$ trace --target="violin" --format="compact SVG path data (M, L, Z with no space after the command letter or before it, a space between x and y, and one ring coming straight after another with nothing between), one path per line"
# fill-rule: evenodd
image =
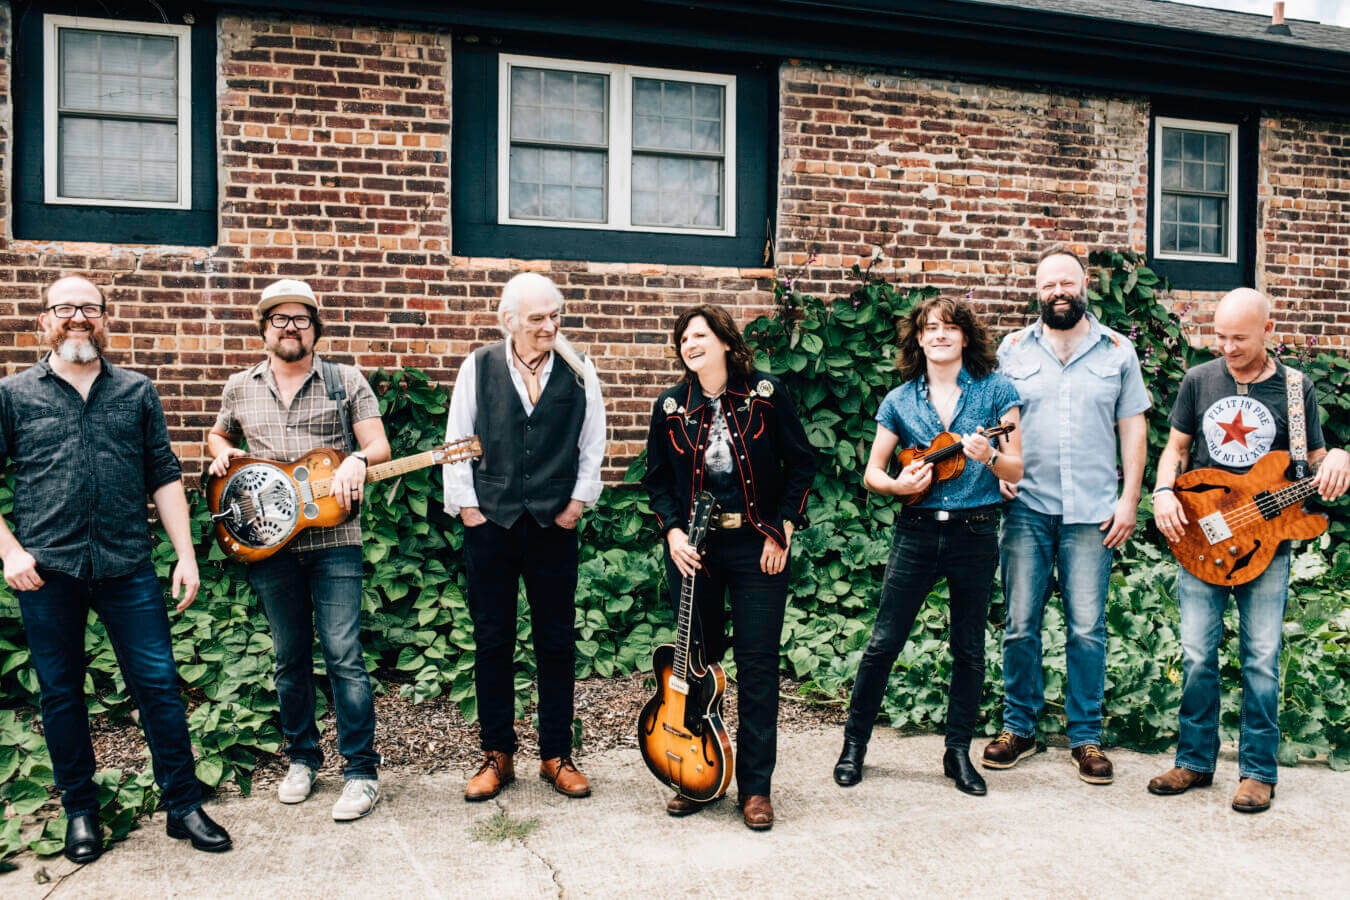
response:
M933 478L928 488L918 493L900 496L902 504L908 506L925 498L934 483L959 477L964 470L966 461L960 434L944 431L936 436L925 448L913 447L899 450L898 459L901 470L912 462L929 463L933 465ZM1008 423L982 432L985 437L991 439L1015 431L1016 423Z

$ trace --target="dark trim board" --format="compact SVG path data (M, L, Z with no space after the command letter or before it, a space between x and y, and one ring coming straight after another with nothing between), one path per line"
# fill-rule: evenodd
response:
M544 41L536 37L493 43L456 41L452 50L452 154L451 177L452 251L456 256L582 261L635 262L756 268L766 266L766 246L772 238L776 194L778 85L776 65L737 60L623 44ZM557 227L502 225L497 223L498 61L502 52L733 74L737 76L736 201L736 236L708 236Z
M127 244L170 244L180 246L209 246L216 243L218 220L217 171L216 32L215 9L195 4L164 2L153 7L147 0L132 0L120 6L111 4L93 9L87 4L65 0L31 2L16 0L13 7L13 101L14 105L13 204L13 235L15 239L80 241ZM164 22L156 8L163 9L171 23L182 23L185 13L195 16L191 29L191 87L192 209L180 210L45 204L43 92L44 84L42 19L44 14L82 15L131 21Z

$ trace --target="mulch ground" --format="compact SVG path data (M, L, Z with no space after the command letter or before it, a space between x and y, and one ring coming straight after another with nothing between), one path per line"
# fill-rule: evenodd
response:
M376 696L376 750L383 755L382 770L421 774L448 771L472 775L481 760L477 723L466 723L456 703L438 699L417 703L399 697L393 684L390 693ZM638 673L626 677L594 678L576 682L575 710L582 723L582 745L575 758L584 767L585 756L618 748L630 748L637 753L636 723L639 712L653 693L650 674ZM98 768L119 768L128 773L143 770L149 763L143 735L135 722L98 716L90 723ZM784 678L780 685L780 731L842 728L846 714L843 704L823 704L804 699L799 682ZM289 761L282 754L264 754L255 769L254 789L267 790L284 776ZM325 761L322 773L339 777L343 761L337 751L334 719L331 709L320 723ZM526 760L538 756L533 720L534 711L531 707L516 725L521 747L517 755ZM736 684L729 683L722 716L734 738L736 723ZM221 790L226 795L237 793L238 788L229 784Z

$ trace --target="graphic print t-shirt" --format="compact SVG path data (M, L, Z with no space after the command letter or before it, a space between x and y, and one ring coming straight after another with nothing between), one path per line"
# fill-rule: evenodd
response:
M1249 386L1247 395L1239 395L1235 381L1221 358L1191 368L1184 377L1169 423L1178 430L1193 436L1192 468L1217 467L1242 474L1267 452L1289 449L1286 368L1277 361L1275 375ZM1310 453L1324 446L1314 384L1306 375L1303 381L1304 415L1307 427L1307 446Z
M735 471L734 449L722 407L723 395L711 400L711 420L704 460L704 469L709 489L718 500L718 513L745 512L744 496L738 475Z

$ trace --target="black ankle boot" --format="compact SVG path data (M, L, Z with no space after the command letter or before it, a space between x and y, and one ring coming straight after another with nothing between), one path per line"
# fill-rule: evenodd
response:
M866 744L845 740L842 752L833 771L834 780L838 785L846 787L856 785L862 779L862 768L866 750Z
M70 860L78 864L87 864L97 859L103 851L102 833L98 813L87 813L82 815L77 815L68 819L64 843L64 854Z
M984 796L987 792L986 783L970 760L968 751L951 748L947 748L943 761L944 774L954 780L957 788L965 793L976 796Z

